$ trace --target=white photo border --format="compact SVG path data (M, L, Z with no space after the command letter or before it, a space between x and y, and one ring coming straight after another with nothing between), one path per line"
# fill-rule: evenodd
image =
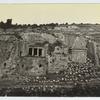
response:
M100 0L0 0L0 3L100 3Z

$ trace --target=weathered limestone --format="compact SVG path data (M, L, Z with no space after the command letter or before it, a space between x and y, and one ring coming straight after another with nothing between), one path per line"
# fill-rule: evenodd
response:
M46 71L47 63L45 58L33 57L22 57L19 64L19 69L20 73L28 73L29 75L38 76L42 75L46 75Z
M49 55L47 56L48 60L48 73L59 73L61 71L66 69L67 68L68 58L67 56L64 56L64 49L58 46L56 46L52 55L52 56ZM66 52L67 52L67 51L66 50Z
M8 38L4 41L3 42L0 42L2 47L0 50L1 50L1 55L3 54L4 57L1 59L0 63L2 67L1 72L2 73L12 74L13 73L26 74L34 76L40 76L45 75L49 73L59 73L59 72L67 69L68 67L68 62L71 61L75 62L84 63L86 62L87 54L86 42L87 42L83 36L79 36L71 34L65 35L65 42L59 40L60 39L55 40L56 41L58 40L58 42L55 42L51 44L46 40L41 35L40 33L35 34L35 37L33 33L31 33L26 35L23 32L22 39L13 39L12 37ZM49 45L54 45L52 46L53 50L50 51ZM9 40L9 42L4 42L7 40ZM69 49L71 49L71 51L69 54ZM50 53L47 52L49 51ZM6 50L7 48L7 52Z

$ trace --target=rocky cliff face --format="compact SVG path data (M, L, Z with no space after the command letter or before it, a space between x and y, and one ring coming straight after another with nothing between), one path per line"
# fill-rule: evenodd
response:
M69 55L72 55L68 53L69 49L69 46L73 46L73 41L75 45L75 42L74 40L77 39L73 36L71 34L69 39L68 37L69 45L68 45L66 45L61 39L57 38L51 38L54 40L53 43L49 42L50 38L49 35L44 36L45 34L44 35L40 33L36 33L32 32L34 33L22 33L21 36L22 40L19 39L14 36L10 35L4 35L0 36L0 55L1 75L2 77L2 74L13 74L19 72L22 74L22 73L26 73L26 72L31 75L37 76L44 75L47 73L45 72L52 73L58 73L59 71L66 70L67 66L68 68L67 64L69 61ZM75 54L71 50L73 57L74 61L76 61L76 60L79 62L79 61L80 59L83 64L87 56L80 56L84 53L86 53L82 47L84 47L83 44L87 45L82 40L81 38L79 43L79 40L78 43L76 43L79 47L78 49L74 46L77 51ZM43 57L39 57L39 54L38 57L33 56L29 56L29 47L31 44L32 48L37 47L37 48L41 46L46 51ZM79 55L79 60L78 60L76 59ZM47 44L47 46L42 46L45 44ZM49 37L49 38L46 39L46 37ZM35 50L33 49L31 50L33 50L32 52ZM38 44L41 43L41 45ZM81 45L77 44L80 43L80 44ZM23 47L24 44L24 49ZM81 52L82 50L82 54ZM21 56L20 54L21 52ZM67 35L66 36L67 38Z
M18 45L17 41L12 40L11 42L11 38L9 42L9 40L10 36L6 41L4 40L5 41L0 41L0 63L1 69L0 67L1 71L1 74L9 74L14 73L12 72L16 69L14 69L16 66L17 60L15 59L18 59Z

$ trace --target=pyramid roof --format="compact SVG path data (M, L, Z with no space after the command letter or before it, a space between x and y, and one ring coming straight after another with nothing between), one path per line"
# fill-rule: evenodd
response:
M76 37L76 38L72 46L72 49L86 49L86 40L83 36L80 36Z

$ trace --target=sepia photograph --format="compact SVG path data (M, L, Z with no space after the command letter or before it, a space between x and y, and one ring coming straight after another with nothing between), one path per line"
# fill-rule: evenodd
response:
M100 4L67 4L69 3L61 4L55 3L49 4L51 3L33 4L35 3L27 4L22 3L20 4L0 4L0 97L5 96L10 97L14 96L21 97L25 96L30 97L100 97Z

